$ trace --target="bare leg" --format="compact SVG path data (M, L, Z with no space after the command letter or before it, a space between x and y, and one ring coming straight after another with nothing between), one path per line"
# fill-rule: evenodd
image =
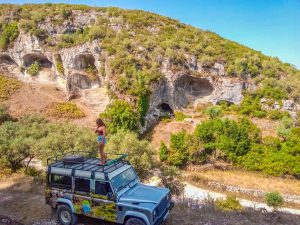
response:
M105 164L106 159L105 158L104 147L105 145L104 144L100 142L99 145L99 157L100 155L99 159L100 157L100 162L101 164Z

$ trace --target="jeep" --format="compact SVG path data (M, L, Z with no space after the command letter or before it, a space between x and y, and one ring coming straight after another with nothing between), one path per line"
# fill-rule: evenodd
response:
M78 154L68 154L70 153L47 159L47 183L45 193L46 204L57 210L58 221L63 225L73 225L77 223L77 215L81 214L90 217L126 225L159 225L165 221L174 204L171 200L169 189L156 187L142 184L139 179L134 169L126 159L127 155L123 154L118 155L108 154L106 155L111 158L102 166L99 159L91 157L84 157Z

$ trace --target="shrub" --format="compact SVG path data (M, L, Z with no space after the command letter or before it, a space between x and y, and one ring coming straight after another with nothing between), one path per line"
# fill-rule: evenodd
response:
M54 56L56 68L58 72L60 75L64 75L64 69L61 57L59 54L55 54L55 56Z
M137 134L127 130L119 129L116 133L110 136L108 142L106 146L106 151L110 153L122 154L127 153L129 160L135 168L138 174L144 179L149 173L149 171L152 167L154 162L153 157L153 150L151 146L148 141L144 140L139 140Z
M137 103L139 115L140 115L140 121L142 125L144 125L145 119L145 117L148 111L149 107L149 94L140 94L138 97Z
M164 142L161 142L159 150L159 156L161 161L165 161L167 160L169 155L169 151L167 147Z
M175 120L178 121L185 121L183 120L190 117L186 115L182 112L180 111L179 111L175 111L174 115L175 113Z
M220 106L213 106L211 107L210 107L206 109L206 113L211 119L219 117L222 115L222 110Z
M170 144L170 148L169 155L167 160L168 164L175 166L180 166L184 164L187 161L188 157L188 144L186 141L186 139L187 135L185 131L182 131L175 134L171 134Z
M21 82L15 79L9 78L4 76L0 74L0 102L9 99L10 96L17 90L21 87Z
M284 200L282 196L279 192L270 192L265 194L265 200L266 204L270 207L273 207L274 210L278 210L277 209L282 207L284 203Z
M10 43L11 43L18 37L19 33L18 26L16 22L15 22L8 24L4 24L2 27L2 31L0 37L0 49L5 50L7 49Z
M116 133L119 129L123 129L128 130L135 132L138 132L139 122L138 124L139 118L138 113L136 112L128 102L121 100L115 100L110 104L106 107L105 111L99 116L103 118L107 125L107 129L109 133Z
M31 75L32 76L33 76L37 75L41 68L41 66L39 62L37 61L36 61L30 65L27 69L27 73Z
M12 119L8 112L7 107L3 106L5 105L0 105L0 126L3 122L7 121L12 120Z
M69 102L56 102L58 103L54 103L49 106L46 112L47 115L50 116L58 118L74 119L81 118L85 116L85 113L79 108L78 108L76 104Z
M223 199L219 199L215 202L215 206L219 209L226 211L242 211L243 207L242 206L235 196L227 196L226 199L222 200Z

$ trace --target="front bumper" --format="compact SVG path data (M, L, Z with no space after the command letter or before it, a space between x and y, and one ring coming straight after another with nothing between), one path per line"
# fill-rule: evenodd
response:
M173 203L171 200L170 205L160 217L160 219L159 217L153 225L159 225L163 223L167 218L170 212L173 208L174 206L174 201Z

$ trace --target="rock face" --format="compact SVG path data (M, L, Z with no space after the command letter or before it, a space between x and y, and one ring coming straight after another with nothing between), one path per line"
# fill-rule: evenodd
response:
M26 82L38 82L53 83L68 93L69 99L75 96L80 98L97 112L103 111L109 102L109 98L105 90L108 85L111 91L117 92L117 87L116 82L118 74L111 75L109 63L111 56L107 56L101 45L101 40L96 40L67 48L53 49L45 46L38 38L27 33L21 31L13 46L5 51L0 53L0 70L5 73L9 73ZM222 101L226 101L234 104L238 104L243 100L242 90L253 90L257 87L240 79L226 77L225 67L223 63L219 62L209 66L204 65L197 61L197 57L190 55L185 55L186 63L181 69L174 71L170 59L161 56L157 60L159 63L161 72L164 76L157 83L153 84L149 108L145 120L145 125L142 130L144 131L157 121L160 116L166 113L173 114L175 110L179 110L191 106L197 106L198 104L207 103L217 104ZM55 41L63 34L70 33L84 28L97 22L97 17L103 12L88 12L72 10L73 20L67 20L62 23L58 24L53 23L49 18L39 24L39 28L49 31L50 36ZM34 61L39 61L41 65L41 70L37 76L32 76L27 73L28 68ZM281 110L285 110L295 117L296 107L294 103L290 101L285 101ZM115 21L111 20L110 27L119 32L122 27ZM131 96L118 96L131 102L135 99ZM95 72L96 76L91 76L91 69ZM274 108L280 108L280 105L273 105ZM155 33L156 31L149 28L150 31ZM111 78L115 75L115 79Z

